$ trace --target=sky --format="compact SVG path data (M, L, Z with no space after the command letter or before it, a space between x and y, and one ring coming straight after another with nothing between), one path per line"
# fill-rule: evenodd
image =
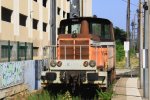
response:
M96 16L102 18L106 18L108 19L113 23L114 27L118 27L124 30L126 30L126 20L127 4L127 0L93 0L92 9L93 15L98 15ZM140 0L130 0L131 4L130 7L131 5L131 11L130 9L131 13L130 11L131 15L130 15L131 17L131 22L134 18L134 16L137 16L136 10L138 9L138 1Z

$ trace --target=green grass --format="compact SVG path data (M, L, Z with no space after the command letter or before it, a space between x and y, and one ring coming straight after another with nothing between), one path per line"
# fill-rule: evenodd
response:
M65 94L58 93L56 96L51 93L50 93L47 91L42 91L41 93L37 93L29 95L27 100L81 100L81 97L79 96L74 97L72 96L71 95L69 91L66 91Z
M101 100L111 100L113 93L113 85L109 86L109 88L105 91L100 90L102 89L98 90L97 89L98 99ZM95 100L95 99L94 98L94 100Z
M43 91L40 93L31 94L28 96L28 100L51 100L50 97L52 96L50 96L48 91Z
M82 100L82 99L80 95L78 96L72 96L69 91L63 92L65 93L59 92L61 93L54 94L50 92L46 91L42 90L44 91L39 91L32 94L28 95L28 98L25 100ZM100 89L95 90L97 91L93 99L94 100L111 100L113 93L113 84L109 86L106 90L107 91L103 91Z
M139 58L138 58L135 56L131 56L130 59L130 66L133 68L137 68L139 65ZM125 57L123 60L119 61L116 62L116 67L119 68L125 68L126 62Z

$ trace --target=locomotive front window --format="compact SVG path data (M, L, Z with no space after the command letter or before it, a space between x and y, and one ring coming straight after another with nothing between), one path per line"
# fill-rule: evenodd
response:
M79 34L80 32L81 24L72 24L70 25L71 24L64 26L61 28L61 34L72 34L76 33Z
M92 29L91 33L99 36L101 38L99 39L106 40L104 39L109 40L111 39L110 27L111 26L106 24L92 23L92 27L91 31Z

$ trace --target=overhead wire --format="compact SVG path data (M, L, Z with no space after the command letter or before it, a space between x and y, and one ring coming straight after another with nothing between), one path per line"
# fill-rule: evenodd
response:
M138 7L138 5L131 3L130 4L137 7ZM120 0L126 2L128 1L125 0Z

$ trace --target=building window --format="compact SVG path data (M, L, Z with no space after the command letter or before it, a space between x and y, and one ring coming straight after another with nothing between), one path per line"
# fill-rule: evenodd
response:
M11 22L12 10L2 7L1 9L2 13L2 20L4 21Z
M47 27L47 23L43 23L43 31L46 32Z
M26 49L28 49L24 46L20 46L19 53L20 58L21 57L25 57L26 55Z
M63 10L63 18L65 18L66 14L65 10L64 12Z
M9 46L5 45L2 45L1 48L1 58L8 58L9 51L10 52L10 56L11 58L12 46L10 46L10 51L9 50Z
M43 56L47 56L47 49L45 47L43 50Z
M38 1L36 0L32 0L36 2Z
M57 10L57 14L60 15L60 10L61 10L58 6Z
M33 20L33 29L37 29L38 27L38 20L34 19Z
M38 56L38 47L33 47L33 55L34 57Z
M43 0L43 6L46 7L47 1L48 0Z
M70 17L70 13L67 13L67 19L71 18Z
M26 26L26 24L27 16L23 15L24 14L19 14L19 20L20 18L19 23L21 26Z
M66 0L69 1L71 0Z

